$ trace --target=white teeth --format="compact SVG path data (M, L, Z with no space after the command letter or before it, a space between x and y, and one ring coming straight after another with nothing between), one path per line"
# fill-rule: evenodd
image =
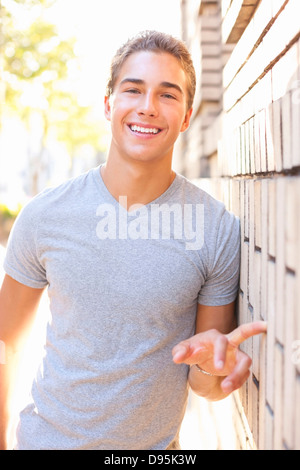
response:
M134 125L130 126L130 127L132 131L137 132L149 134L149 133L156 134L159 132L159 129L153 128L145 128L138 126Z

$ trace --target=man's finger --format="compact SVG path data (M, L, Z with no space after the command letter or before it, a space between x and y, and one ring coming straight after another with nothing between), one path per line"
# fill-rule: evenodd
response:
M216 340L215 344L214 353L214 364L216 369L218 370L222 370L225 364L226 359L226 355L228 343L228 340L225 335L220 335L220 337Z
M227 336L228 339L231 344L237 347L243 342L249 338L255 335L263 333L266 333L267 329L267 323L263 321L259 321L257 322L249 323L241 325L229 334Z
M251 366L252 361L250 357L244 353L243 354L240 350L237 356L237 362L235 367L233 370L226 378L222 383L222 388L224 392L229 393L241 387L247 379L249 375L249 369Z
M191 354L191 349L188 343L180 343L180 344L174 347L172 352L173 356L173 361L176 363L180 363L187 359Z

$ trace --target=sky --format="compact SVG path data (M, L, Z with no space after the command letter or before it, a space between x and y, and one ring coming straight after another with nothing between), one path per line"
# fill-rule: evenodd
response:
M47 21L56 25L59 35L62 39L75 38L76 44L74 52L80 58L81 68L80 76L74 74L74 81L79 90L80 104L85 105L95 105L95 101L101 97L101 104L103 100L110 62L117 49L129 38L143 30L154 29L169 33L177 37L181 37L181 19L180 8L181 0L56 0L53 6L47 9L43 15ZM29 26L32 21L40 17L43 10L42 6L38 4L24 9L24 4L19 5L11 0L0 0L11 11L21 30Z
M181 33L180 0L83 0L58 0L48 14L50 21L56 24L61 37L76 37L77 41L75 52L80 57L82 66L81 85L81 101L86 104L91 104L97 96L103 96L107 78L110 61L117 49L129 38L143 30L154 29L167 32L179 38Z

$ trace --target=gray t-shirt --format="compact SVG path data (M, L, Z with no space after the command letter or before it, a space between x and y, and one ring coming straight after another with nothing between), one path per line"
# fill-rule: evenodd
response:
M186 406L188 365L173 364L171 351L176 344L194 334L197 304L216 306L231 303L235 298L238 290L240 233L238 218L225 210L225 206L178 174L164 194L150 204L129 212L107 191L98 167L55 188L46 190L29 202L18 217L10 237L4 267L8 274L19 282L34 288L48 287L51 314L47 329L44 357L32 386L30 401L21 413L17 433L17 450L63 449L123 450L130 449L166 449L177 437Z

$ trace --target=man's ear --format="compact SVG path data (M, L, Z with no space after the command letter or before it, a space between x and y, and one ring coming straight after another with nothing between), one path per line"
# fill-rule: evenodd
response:
M110 98L107 96L105 96L104 101L105 108L104 111L105 116L108 121L112 120L111 119L111 113Z
M193 108L191 108L186 114L185 118L182 125L180 132L185 132L188 128L190 124L191 116L192 116Z

